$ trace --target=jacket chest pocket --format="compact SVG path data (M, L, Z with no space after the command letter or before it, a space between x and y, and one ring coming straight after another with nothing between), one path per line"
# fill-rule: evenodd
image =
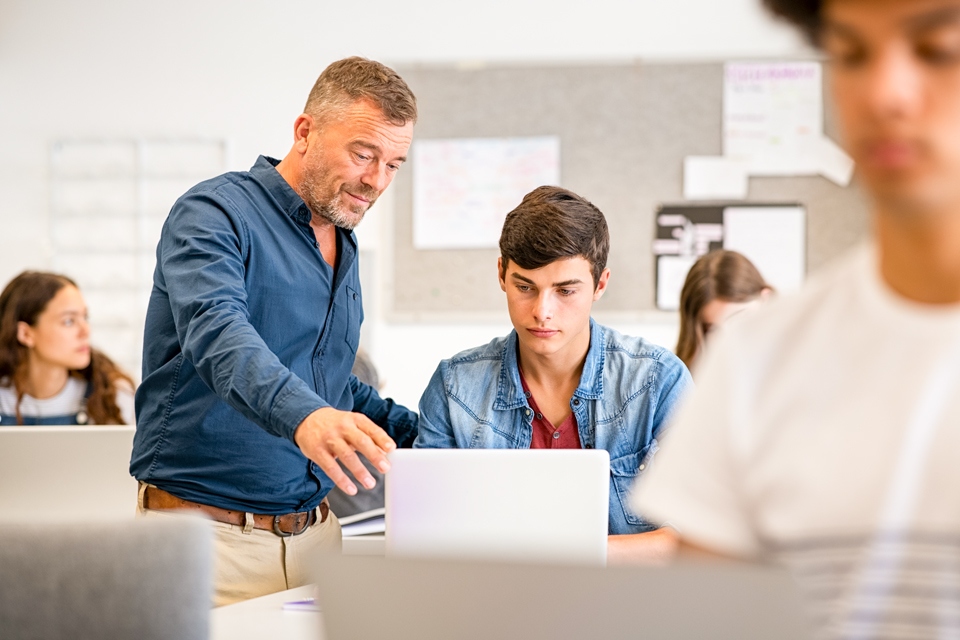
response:
M649 452L657 448L654 440L638 453L622 456L610 461L611 480L616 492L627 523L631 525L645 525L649 524L642 517L634 512L630 506L630 496L637 477L641 471L640 467Z
M356 352L359 344L360 336L360 330L363 319L362 298L358 290L346 285L345 289L346 293L344 303L346 310L346 325L345 340L352 352Z

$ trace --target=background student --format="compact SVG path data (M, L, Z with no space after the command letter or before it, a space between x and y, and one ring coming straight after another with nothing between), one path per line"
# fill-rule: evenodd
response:
M106 356L91 347L86 304L76 284L65 276L51 273L27 271L15 277L0 294L0 425L134 424L134 382Z
M772 290L752 262L740 253L723 249L712 251L699 258L687 274L680 298L680 332L675 353L692 371L694 361L702 349L707 334L730 317L745 310L765 298Z
M608 558L611 562L662 558L672 553L676 540L673 532L643 518L627 504L628 491L677 403L691 384L686 367L671 352L637 337L626 336L591 320L592 305L605 293L611 273L606 264L609 247L609 232L602 212L591 203L564 188L544 186L526 195L520 205L506 216L500 240L499 278L514 329L510 334L441 362L421 399L419 433L413 447L456 448L489 448L604 449L611 455Z

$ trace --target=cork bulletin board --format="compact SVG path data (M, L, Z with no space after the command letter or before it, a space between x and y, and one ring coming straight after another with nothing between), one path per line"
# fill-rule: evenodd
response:
M636 64L532 67L510 66L471 68L412 66L397 68L417 96L421 115L413 139L501 137L560 136L561 184L591 201L605 213L611 231L610 289L596 307L597 312L648 312L656 309L656 275L652 249L657 211L663 204L682 205L682 169L684 156L721 154L723 63ZM497 249L417 250L413 245L412 167L406 167L393 183L395 205L387 261L386 312L398 320L470 319L506 309L496 277ZM806 211L806 265L808 272L819 268L867 235L867 204L855 184L842 188L821 176L751 178L746 202L802 204ZM836 139L829 103L825 107L826 133Z

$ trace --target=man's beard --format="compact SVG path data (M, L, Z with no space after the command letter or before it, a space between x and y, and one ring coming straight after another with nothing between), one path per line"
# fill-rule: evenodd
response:
M327 193L327 172L315 166L309 166L304 172L299 185L301 196L312 213L340 228L351 231L357 226L378 197L378 192L360 183L348 187L351 193L369 200L369 204L365 207L361 205L348 205L344 203L342 191Z

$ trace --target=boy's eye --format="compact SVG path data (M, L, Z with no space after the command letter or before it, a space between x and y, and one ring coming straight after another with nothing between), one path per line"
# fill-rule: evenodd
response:
M560 295L568 296L573 294L577 291L570 289L561 289L558 291L562 294Z

